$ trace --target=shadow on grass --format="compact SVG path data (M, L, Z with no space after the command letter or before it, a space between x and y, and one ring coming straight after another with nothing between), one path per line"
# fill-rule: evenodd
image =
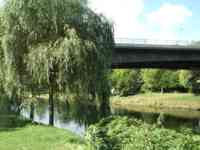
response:
M10 115L0 115L0 132L16 131L17 130L31 123L30 121L26 120L22 120L16 115L11 114L13 115L8 114Z

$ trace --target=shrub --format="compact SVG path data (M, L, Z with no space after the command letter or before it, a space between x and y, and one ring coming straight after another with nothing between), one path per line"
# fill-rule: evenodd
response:
M155 125L146 124L141 121L134 119L129 119L126 117L110 117L100 121L98 124L89 127L86 135L86 139L88 143L89 150L200 150L200 136L196 136L189 133L180 133L174 130L156 127Z

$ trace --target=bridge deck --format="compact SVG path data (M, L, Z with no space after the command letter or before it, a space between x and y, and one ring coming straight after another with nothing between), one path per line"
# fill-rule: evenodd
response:
M167 50L198 50L198 51L200 50L200 46L188 45L169 45L153 44L132 44L120 43L116 43L115 46L116 49L122 49L127 50L134 49L132 50L137 49L152 49Z
M112 68L154 68L181 69L185 69L196 68L200 69L200 47L196 46L182 45L171 45L149 44L133 44L117 43L114 48L114 50L112 62Z

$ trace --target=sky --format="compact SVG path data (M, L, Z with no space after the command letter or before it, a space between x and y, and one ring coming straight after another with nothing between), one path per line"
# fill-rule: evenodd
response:
M200 1L198 0L89 0L89 7L97 13L103 14L105 16L114 24L115 38L145 39L150 39L173 40L200 40ZM0 5L2 5L3 0L0 0Z
M200 40L200 28L199 30L200 24L200 1L196 0L89 0L89 5L95 12L103 14L110 20L114 23L115 31L115 37L117 38L150 39L173 40Z

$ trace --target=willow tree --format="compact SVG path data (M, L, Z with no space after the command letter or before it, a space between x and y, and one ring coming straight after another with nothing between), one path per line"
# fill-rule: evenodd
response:
M3 21L1 9L0 10L0 90L2 95L2 93L4 88L3 87L4 73L4 58L2 44L2 38L4 34L4 25L2 23Z
M8 65L8 75L12 81L15 81L13 85L19 87L23 84L24 79L27 74L31 77L31 80L40 84L44 84L48 85L49 103L49 124L53 125L54 119L54 99L55 93L62 93L66 95L68 99L90 100L98 103L100 109L106 111L108 107L110 91L107 79L107 75L109 71L111 54L112 54L113 42L113 31L112 26L105 17L96 14L87 7L82 1L78 0L7 0L4 9L4 19L6 27L3 45L6 62Z

